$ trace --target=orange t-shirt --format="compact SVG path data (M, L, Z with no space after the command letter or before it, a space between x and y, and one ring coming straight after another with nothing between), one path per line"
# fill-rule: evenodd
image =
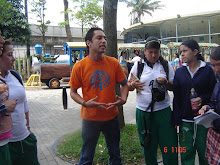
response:
M78 89L78 88L82 87L83 100L87 101L98 96L97 102L106 103L111 103L116 101L115 83L126 83L127 79L117 59L113 57L105 56L105 54L103 60L98 62L92 61L88 56L82 60L76 63L73 68L69 84L72 88ZM108 110L101 108L86 108L82 106L81 112L81 116L83 119L95 121L106 121L112 119L118 115L118 111L117 107L112 108Z

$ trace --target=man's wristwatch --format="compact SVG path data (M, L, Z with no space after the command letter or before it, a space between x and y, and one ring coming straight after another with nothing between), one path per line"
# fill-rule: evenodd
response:
M83 101L82 106L86 107L86 101Z

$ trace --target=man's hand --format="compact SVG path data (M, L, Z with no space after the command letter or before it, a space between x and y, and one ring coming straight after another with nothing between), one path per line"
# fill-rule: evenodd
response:
M96 97L89 100L85 102L86 107L88 108L99 107L97 108L109 109L106 107L106 103L100 103L95 101L99 98L98 97L97 95Z
M126 102L126 100L124 100L120 97L117 95L116 96L116 101L115 102L106 104L108 106L107 109L113 108L113 107L125 104Z
M16 100L7 100L1 103L4 104L7 111L9 113L13 112L15 108L16 104Z

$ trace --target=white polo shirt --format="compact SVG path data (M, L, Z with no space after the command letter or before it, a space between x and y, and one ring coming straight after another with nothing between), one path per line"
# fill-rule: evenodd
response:
M143 71L140 78L140 81L145 83L144 90L141 91L137 93L136 98L136 107L141 110L146 111L146 110L150 103L151 103L152 99L151 86L149 86L150 82L153 80L154 80L159 77L165 77L166 79L166 74L162 65L158 62L155 63L153 67L154 68L149 67L145 61L143 59L142 62L144 65ZM170 107L170 100L167 90L165 94L165 98L163 101L157 102L154 105L154 111L158 111L168 107L169 105ZM171 64L168 63L169 69L169 81L173 81L174 77L174 72L172 67ZM131 73L137 76L137 70L138 62L135 62L134 65L131 70L130 73L128 80L130 80L131 74ZM151 111L150 108L147 111L149 112Z
M14 110L11 114L13 124L12 131L12 135L13 135L9 140L9 142L15 142L23 140L30 134L28 130L27 131L26 123L25 112L29 112L25 90L25 89L20 83L16 77L14 77L8 70L8 74L7 74L4 79L2 76L2 78L7 84L9 88L9 100L13 100L18 99L17 102L16 106Z

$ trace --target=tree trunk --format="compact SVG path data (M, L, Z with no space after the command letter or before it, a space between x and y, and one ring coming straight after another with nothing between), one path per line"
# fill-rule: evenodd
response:
M45 56L46 50L46 46L45 33L45 29L43 29L42 39L43 41L43 55L41 56Z
M107 44L106 55L114 57L117 59L118 59L117 50L117 8L118 0L104 0L103 13L103 24L105 33L107 40ZM123 111L123 106L118 106L119 111L119 115L118 115L120 122L120 128L123 128L125 125ZM116 94L120 96L120 86L116 84Z
M83 21L81 27L82 39L82 43L84 40L83 36L84 34L84 26Z
M64 21L69 23L66 26L65 24L65 27L67 36L67 40L68 42L72 42L73 41L72 38L71 29L70 31L69 18L68 13L66 13L66 12L68 8L68 0L63 0L64 6L64 10L65 12L64 17Z
M104 0L103 17L103 25L106 37L107 37L107 45L106 54L113 57L117 58L117 6L118 0Z

